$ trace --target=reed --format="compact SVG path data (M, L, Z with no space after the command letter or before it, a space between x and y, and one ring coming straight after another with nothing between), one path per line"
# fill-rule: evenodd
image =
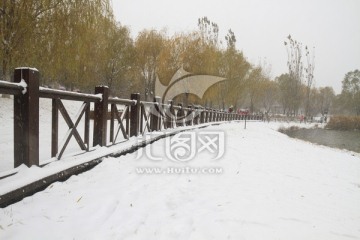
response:
M339 130L360 130L360 116L332 116L329 120L329 121L325 127L328 129Z

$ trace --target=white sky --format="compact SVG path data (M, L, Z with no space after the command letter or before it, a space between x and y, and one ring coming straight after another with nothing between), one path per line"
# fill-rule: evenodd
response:
M178 32L187 32L197 29L197 19L206 15L211 21L218 23L220 30L220 38L223 39L228 29L232 29L236 36L238 49L242 50L249 61L254 64L265 61L271 65L271 74L273 78L287 71L287 55L283 42L290 33L294 39L310 47L315 47L315 69L314 74L317 87L326 86L332 86L338 94L341 90L341 82L347 72L360 68L360 0L221 0L182 0L178 1L162 0L113 0L113 6L116 19L123 25L130 27L133 37L136 37L138 32L144 29L155 29L160 30L167 29L169 35Z

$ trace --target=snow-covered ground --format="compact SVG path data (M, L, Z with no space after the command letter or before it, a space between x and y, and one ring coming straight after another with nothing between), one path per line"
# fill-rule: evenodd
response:
M245 131L243 122L223 124L196 130L195 135L225 132L224 153L220 159L212 160L215 154L208 149L200 150L189 162L171 161L167 156L168 137L156 142L139 151L117 158L108 158L93 169L61 183L54 183L45 190L12 205L0 210L0 239L7 239L197 239L356 239L360 239L360 155L350 152L316 145L291 138L276 131L279 126L286 124L273 123L249 122ZM200 173L188 173L189 170L200 170ZM199 144L197 150L204 146ZM175 173L180 169L182 173Z

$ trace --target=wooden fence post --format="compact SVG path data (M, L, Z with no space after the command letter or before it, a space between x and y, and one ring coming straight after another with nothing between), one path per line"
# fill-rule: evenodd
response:
M58 104L57 99L52 99L52 137L51 141L52 145L51 152L51 157L56 157L56 155L58 152L58 141L59 123L59 119L58 114L59 116Z
M185 118L185 124L186 126L190 126L193 125L193 109L191 105L189 105L188 108Z
M211 108L210 111L210 117L209 122L214 122L215 116L216 113L214 109Z
M208 115L208 108L206 107L205 106L203 110L203 114L204 120L203 118L203 123L207 123Z
M139 128L140 124L139 125L139 120L142 121L142 116L139 116L140 112L140 94L138 93L135 93L131 94L131 100L135 100L136 102L136 104L131 106L130 111L130 137L134 136L138 136L139 132Z
M95 89L95 94L102 94L102 100L98 102L95 103L94 112L94 125L93 142L93 146L99 145L102 146L106 146L107 134L107 122L108 106L109 88L106 86L96 86Z
M184 122L183 124L184 118L184 114L185 116L184 111L182 105L182 103L178 103L178 106L179 108L176 115L176 126L184 126Z
M24 89L23 94L18 95L14 95L14 168L24 164L29 167L33 165L39 166L39 74L38 70L29 68L17 68L14 72L14 82L19 83L22 81L26 83L27 87Z
M205 120L206 110L203 106L200 111L201 111L200 114L200 124L201 124L205 122Z
M200 110L198 106L195 106L194 115L193 125L197 125L200 124Z
M167 106L164 112L165 116L165 124L166 128L173 128L174 115L173 102L172 100L168 100L168 108Z
M152 110L150 120L150 127L151 131L159 131L160 129L161 117L160 108L159 104L160 106L161 101L160 97L156 96L153 101L154 103L153 107L152 105Z

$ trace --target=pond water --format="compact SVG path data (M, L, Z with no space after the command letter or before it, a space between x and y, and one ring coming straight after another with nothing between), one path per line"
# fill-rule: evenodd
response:
M298 129L294 130L290 130L286 131L286 134L291 137L296 138L323 145L335 148L345 149L360 153L360 131L340 131L336 130L318 129Z

